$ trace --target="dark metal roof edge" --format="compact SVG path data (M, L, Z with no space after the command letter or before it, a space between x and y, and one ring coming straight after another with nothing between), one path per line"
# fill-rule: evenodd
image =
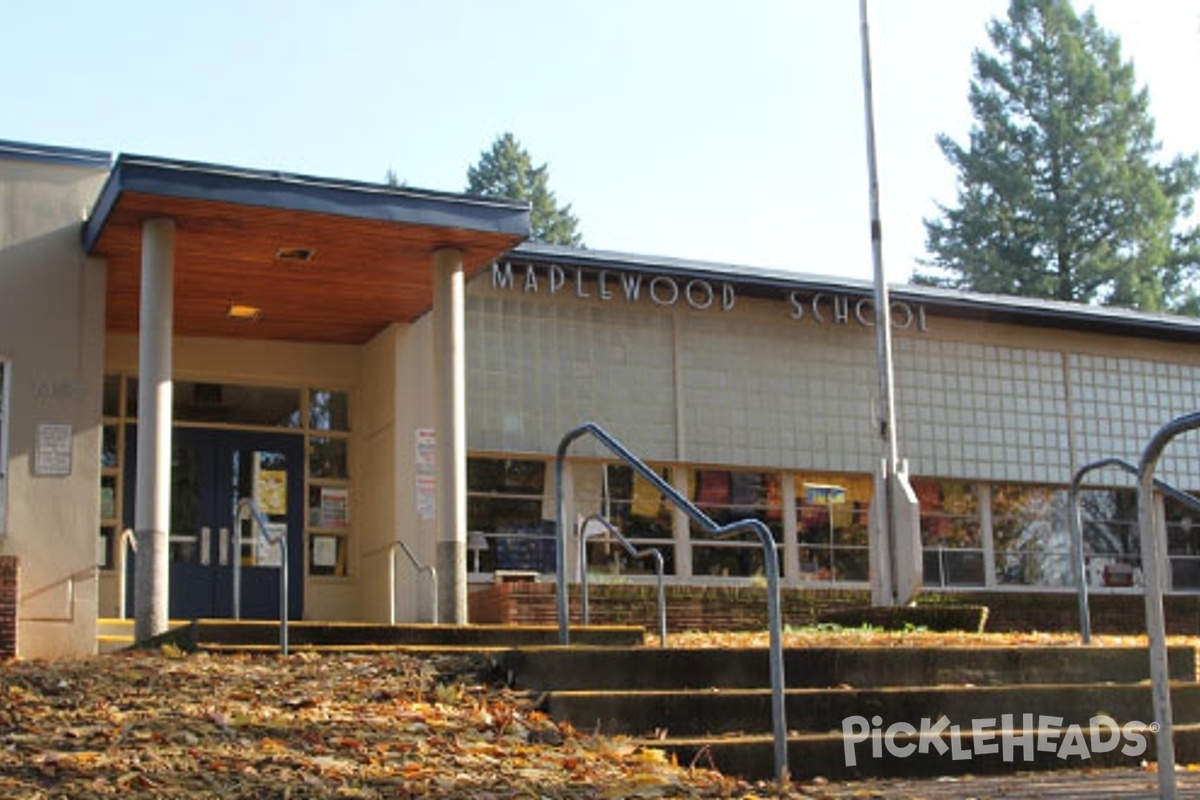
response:
M508 260L524 260L597 269L616 269L657 272L670 275L723 279L730 281L773 288L803 289L816 287L870 293L873 287L872 282L859 279L756 267L737 264L704 261L682 258L633 254L611 251L583 249L532 242L523 242L508 253Z
M1176 315L1011 296L977 293L908 284L889 284L889 295L894 299L923 304L929 309L958 317L1135 336L1185 340L1200 336L1200 319ZM509 252L509 259L587 268L658 272L662 274L720 279L770 289L844 291L871 294L874 283L866 280L759 268L713 262L582 249L526 242Z
M530 232L529 206L527 202L321 178L296 174L120 154L84 231L84 249L90 253L121 193L126 191L359 218L477 231L526 238Z
M39 144L0 139L0 158L95 167L108 169L114 160L112 154L106 151Z

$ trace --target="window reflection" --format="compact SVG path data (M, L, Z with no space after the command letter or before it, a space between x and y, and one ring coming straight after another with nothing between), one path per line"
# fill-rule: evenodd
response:
M345 392L321 390L312 390L309 397L309 426L313 429L335 431L349 431L349 395Z
M923 549L923 582L927 586L983 585L985 581L985 566L982 545L982 528L979 497L975 486L967 482L917 478L910 481L919 503L921 533Z

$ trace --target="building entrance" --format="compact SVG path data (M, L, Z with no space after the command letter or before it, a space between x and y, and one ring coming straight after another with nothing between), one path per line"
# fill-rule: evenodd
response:
M289 617L301 618L303 610L303 436L196 428L175 428L172 439L169 615L174 619L234 616L234 559L240 559L240 618L279 619L281 548L270 543L248 514L235 520L240 500L252 499L272 535L287 535L289 566ZM130 449L126 476L128 524L132 525L134 504L132 488L136 483L135 448ZM135 581L130 581L127 607L134 608L132 593Z

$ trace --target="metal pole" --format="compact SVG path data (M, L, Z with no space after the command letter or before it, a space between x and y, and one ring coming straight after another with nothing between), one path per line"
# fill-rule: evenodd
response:
M280 644L281 654L286 656L289 650L288 633L288 613L289 609L288 598L289 569L287 539L286 532L279 536L278 541L281 553L280 594Z
M1080 632L1082 644L1087 645L1091 644L1091 627L1088 595L1089 589L1087 579L1086 559L1084 551L1082 514L1079 503L1079 476L1078 474L1069 487L1068 502L1068 520L1071 530L1073 570L1076 581L1078 610L1080 622Z
M1173 734L1173 726L1163 593L1165 578L1165 537L1159 527L1157 509L1153 500L1154 474L1158 460L1167 443L1180 433L1200 427L1200 411L1176 418L1159 429L1144 449L1138 468L1138 517L1142 551L1145 608L1149 649L1150 673L1155 720L1159 727L1155 735L1158 766L1157 770L1160 796L1164 800L1174 800L1176 789L1175 771L1176 755Z
M893 395L894 388L889 294L883 267L879 182L877 170L868 21L867 16L867 0L860 0L863 81L869 187L870 225L874 283L874 301L879 391L879 434L884 441L887 473L885 496L885 512L882 516L888 546L886 556L891 577L890 587L892 603L899 602L898 591L899 582L896 541L895 506L892 483L898 472L899 462Z
M248 499L244 498L238 503L234 517L232 535L232 611L233 619L240 620L241 602L241 570L242 548L242 533L241 524L244 514L248 513Z

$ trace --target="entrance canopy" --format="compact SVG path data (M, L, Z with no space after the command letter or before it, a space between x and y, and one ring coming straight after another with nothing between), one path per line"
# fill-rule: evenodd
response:
M365 342L390 323L412 321L433 307L432 253L449 246L462 252L464 270L468 278L530 235L529 211L527 203L136 156L119 156L84 228L84 251L108 261L106 329L120 333L138 333L142 222L147 219L170 218L176 223L174 330L177 336L230 337L352 344Z

